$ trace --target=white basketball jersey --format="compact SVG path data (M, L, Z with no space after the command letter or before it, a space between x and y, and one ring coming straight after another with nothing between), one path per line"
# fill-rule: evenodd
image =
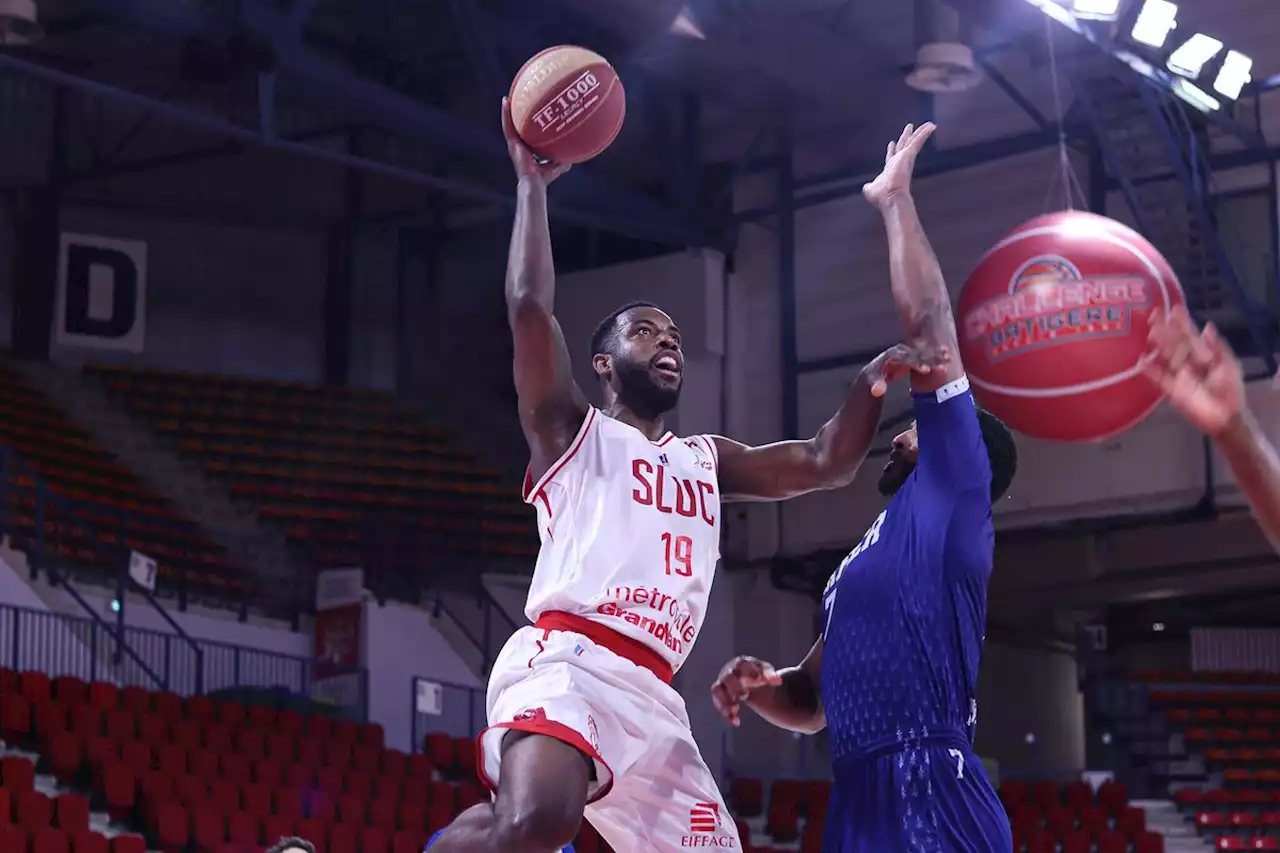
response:
M525 610L531 622L546 612L559 611L579 615L647 645L678 670L691 650L705 615L714 572L720 553L720 503L717 476L717 453L711 438L701 436L679 439L669 432L657 441L592 407L569 449L536 484L526 475L524 499L537 508L541 547Z

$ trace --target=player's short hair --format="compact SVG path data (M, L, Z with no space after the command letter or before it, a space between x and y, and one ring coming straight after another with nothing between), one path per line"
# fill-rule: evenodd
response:
M982 436L988 452L992 475L991 490L991 499L993 504L1002 497L1010 487L1016 473L1018 461L1018 454L1016 441L1012 432L999 418L982 408L978 408L977 413Z
M282 853L287 850L294 849L300 849L306 851L306 853L316 853L316 849L313 843L297 837L287 837L280 840L267 849L266 853Z
M617 322L620 316L627 311L636 308L646 307L660 310L657 305L646 301L633 301L623 305L613 311L602 320L596 328L591 339L592 356L603 353L610 354L618 335Z

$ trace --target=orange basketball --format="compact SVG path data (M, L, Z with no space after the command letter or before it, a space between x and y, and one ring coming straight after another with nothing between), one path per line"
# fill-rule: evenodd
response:
M569 164L585 162L600 154L614 141L622 126L626 111L625 92L616 72L604 58L589 50L574 46L558 46L544 50L529 60L515 77L509 94L513 124L520 137L535 154L551 162Z
M1162 255L1136 231L1107 218L1086 212L1066 211L1035 217L1006 236L981 258L962 290L957 317L961 356L978 401L1014 429L1033 437L1068 442L1098 441L1125 431L1143 420L1158 404L1162 396L1141 372L1147 351L1148 313L1156 307L1166 310L1185 301L1176 276Z

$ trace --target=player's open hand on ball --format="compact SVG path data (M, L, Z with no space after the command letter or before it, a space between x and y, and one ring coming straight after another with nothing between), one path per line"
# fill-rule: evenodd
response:
M779 686L782 682L781 677L771 664L750 656L740 656L729 661L720 672L719 676L712 686L712 697L717 709L734 727L740 724L740 705L748 699L752 690L770 686Z
M569 170L571 166L567 164L544 163L539 161L518 135L512 118L509 99L504 97L502 101L502 127L510 155L518 177L540 177L545 184L549 184Z
M1158 308L1149 317L1150 360L1145 371L1179 411L1193 424L1210 436L1216 436L1229 426L1241 413L1246 400L1242 365L1211 323L1198 333L1184 306L1178 306L1167 315Z
M908 192L916 160L924 145L937 128L932 122L927 122L918 128L911 124L906 125L898 140L889 142L886 152L885 165L879 176L870 183L863 186L864 197L875 206L881 206L900 193Z
M914 373L925 375L948 364L951 358L951 353L947 347L919 346L910 346L906 344L897 344L884 352L863 368L863 374L870 387L873 396L880 397L887 393L889 384L900 380Z

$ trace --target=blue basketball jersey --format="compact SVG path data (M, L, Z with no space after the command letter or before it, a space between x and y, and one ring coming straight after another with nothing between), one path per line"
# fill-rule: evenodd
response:
M930 394L912 394L918 433L918 465L832 576L823 594L823 652L821 681L835 781L826 850L1000 850L1009 848L1007 821L971 747L976 717L976 687L986 615L986 589L992 568L994 540L990 494L991 470L967 378L963 377Z

